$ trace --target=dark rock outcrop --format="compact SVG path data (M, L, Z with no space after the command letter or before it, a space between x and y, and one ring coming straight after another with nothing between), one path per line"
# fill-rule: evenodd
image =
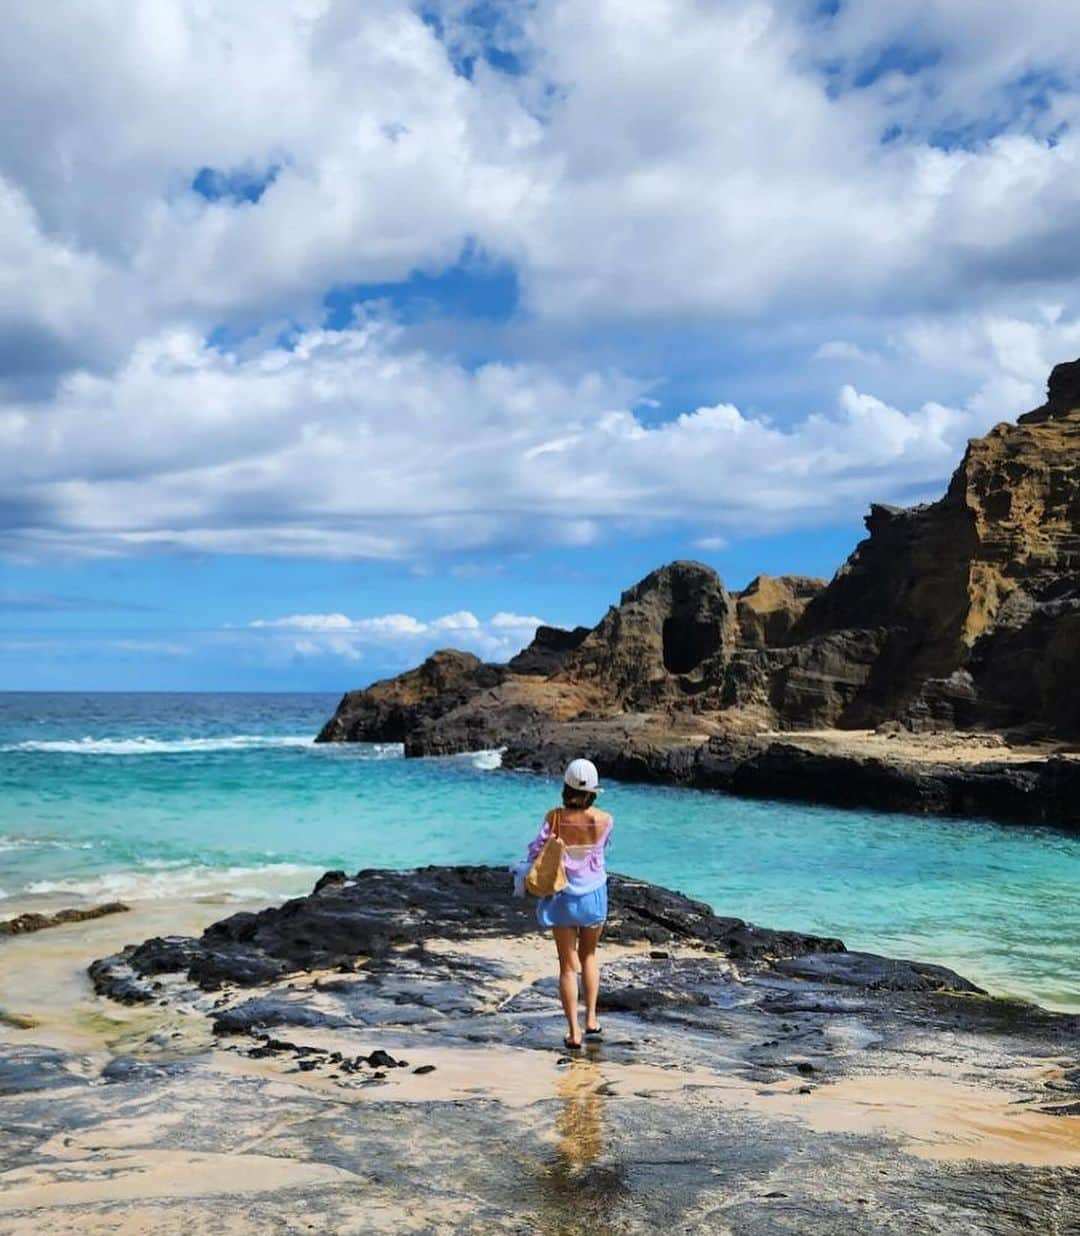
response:
M350 691L343 697L334 715L317 735L316 742L362 742L369 741L402 742L418 725L449 712L480 691L497 685L505 679L506 668L485 663L471 653L443 649L433 654L418 667L394 678L380 681L363 690Z
M503 752L503 767L556 776L570 758L582 754L594 760L612 779L721 791L745 797L816 802L849 808L863 807L908 813L981 817L1000 821L1051 825L1066 830L1080 830L1080 760L1058 757L1024 760L936 761L875 756L830 749L795 735L788 741L769 736L726 734L695 743L660 742L626 730L555 726L538 741L510 743Z
M89 967L95 990L128 1003L154 999L154 989L142 980L180 971L204 989L215 990L225 983L246 987L268 983L294 972L353 965L359 959L381 958L392 949L437 937L450 940L494 936L519 936L536 933L534 902L510 898L507 871L489 867L431 867L409 872L365 870L350 878L342 871L324 874L311 894L256 913L238 913L211 926L198 941L181 937L154 938ZM610 921L605 937L613 941L693 944L745 962L844 950L839 940L759 928L740 919L715 915L709 906L672 891L614 875L609 882Z

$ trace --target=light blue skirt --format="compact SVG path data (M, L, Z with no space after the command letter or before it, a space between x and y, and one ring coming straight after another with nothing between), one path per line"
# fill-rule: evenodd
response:
M543 928L560 927L592 927L605 923L608 912L607 888L606 883L586 893L575 894L565 891L541 898L538 902L536 912L537 921Z

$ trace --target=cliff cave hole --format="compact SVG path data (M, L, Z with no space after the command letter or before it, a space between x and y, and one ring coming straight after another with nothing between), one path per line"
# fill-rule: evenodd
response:
M706 659L718 651L721 643L719 624L673 615L664 621L662 633L664 667L672 674L686 674L692 672Z

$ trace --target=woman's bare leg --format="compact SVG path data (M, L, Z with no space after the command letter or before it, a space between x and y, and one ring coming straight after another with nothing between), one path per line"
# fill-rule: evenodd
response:
M559 992L561 1004L567 1020L570 1040L575 1043L580 1043L581 1039L578 1011L578 966L577 943L578 929L573 927L553 927L552 931L558 951L560 972L559 977Z
M582 928L579 933L577 945L577 952L581 967L583 991L586 1009L586 1017L585 1026L588 1031L598 1027L597 1012L597 1004L599 989L599 972L597 950L603 924L594 927Z

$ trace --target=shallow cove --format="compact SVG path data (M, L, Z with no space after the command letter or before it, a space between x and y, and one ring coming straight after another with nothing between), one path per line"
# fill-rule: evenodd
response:
M0 891L0 918L38 899L71 905L81 899L219 896L266 902L304 891L323 868L512 861L520 856L554 797L554 785L525 775L494 771L490 756L407 762L396 748L375 745L316 747L309 740L337 703L333 696L153 695L25 695L0 695ZM1073 899L1080 882L1080 838L1042 829L735 799L716 794L613 784L602 803L616 818L610 866L707 900L719 911L786 928L839 936L851 947L945 963L995 992L1028 996L1051 1008L1080 1009L1075 963L1080 935Z

